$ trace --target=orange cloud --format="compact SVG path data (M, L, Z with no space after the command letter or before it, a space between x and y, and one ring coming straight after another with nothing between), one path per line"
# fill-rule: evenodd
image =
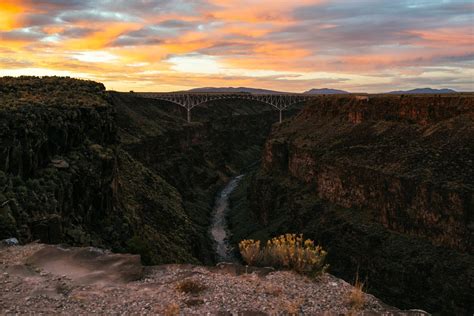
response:
M101 49L108 46L111 43L119 36L124 33L140 29L140 25L136 23L129 23L117 22L115 23L110 22L106 23L102 23L93 25L99 30L81 38L69 40L62 44L69 49ZM77 25L81 26L86 27L87 23L83 22Z
M466 87L469 80L466 74L474 55L473 27L467 23L465 11L472 9L472 5L453 13L457 6L448 4L444 10L439 1L425 0L432 7L431 15L440 14L439 22L426 11L422 14L428 21L415 17L417 10L430 10L429 5L409 10L403 5L393 5L394 12L387 13L387 8L375 1L370 9L357 1L323 0L197 0L184 7L181 1L160 2L159 6L153 1L100 0L88 1L89 6L81 6L81 1L33 0L0 0L0 72L8 70L15 74L29 71L51 73L71 73L106 82L107 87L124 90L173 90L205 85L249 85L283 90L300 91L321 84L344 89L377 89L378 77L396 82L398 78L423 74L424 81L430 73L428 68L437 68L434 77L462 83L458 87ZM397 16L401 20L393 24L387 17Z
M19 26L18 19L22 12L24 12L25 8L19 1L9 0L3 0L0 4L0 31L9 31Z
M428 30L416 30L409 32L417 36L418 36L424 40L419 44L438 47L439 46L452 45L457 46L461 45L474 47L474 26L472 25L468 27L449 28L445 28Z

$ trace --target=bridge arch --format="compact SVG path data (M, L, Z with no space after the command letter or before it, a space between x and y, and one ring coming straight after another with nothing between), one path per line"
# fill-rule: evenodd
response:
M193 108L211 101L217 100L234 99L240 99L256 101L269 105L279 111L279 121L281 124L282 118L282 112L291 106L298 103L305 102L314 96L291 94L271 94L267 95L259 94L237 93L226 94L224 93L220 94L206 93L142 93L141 95L144 97L156 99L171 102L187 109L187 121L191 123L191 111Z

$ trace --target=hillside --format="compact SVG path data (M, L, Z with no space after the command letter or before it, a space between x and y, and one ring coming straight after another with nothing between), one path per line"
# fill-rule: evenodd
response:
M441 94L452 93L456 93L456 91L451 89L441 89L423 88L419 88L415 89L409 90L402 91L404 90L388 92L388 94Z
M104 85L96 82L62 77L44 77L41 79L37 77L20 76L22 77L0 77L0 108L12 108L26 106L55 107L106 107L108 104Z
M320 89L311 89L307 91L304 92L304 94L311 94L315 95L320 94L349 94L349 92L343 90L333 89L324 88Z
M277 94L286 93L272 90L263 89L259 89L243 87L236 87L238 88L230 87L206 87L202 88L197 88L189 90L187 91L190 92L196 92L217 93L242 93L263 94Z

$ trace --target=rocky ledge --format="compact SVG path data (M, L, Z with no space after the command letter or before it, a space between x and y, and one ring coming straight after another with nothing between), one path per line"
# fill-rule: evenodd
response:
M183 314L256 315L279 314L317 314L327 312L331 314L379 314L394 315L398 314L425 315L419 311L402 312L384 304L372 295L363 294L365 305L355 312L348 300L354 288L348 283L329 274L325 274L317 279L311 279L286 271L274 271L270 269L248 268L231 264L219 264L215 267L188 265L164 265L143 268L137 255L115 254L95 248L69 248L33 243L23 246L6 247L0 250L0 314L25 314L33 312L40 314L85 314L96 313L119 314L161 314L168 315Z

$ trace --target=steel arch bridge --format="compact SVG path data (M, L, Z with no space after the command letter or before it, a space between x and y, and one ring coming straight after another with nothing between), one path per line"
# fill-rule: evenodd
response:
M139 95L143 97L167 101L174 103L187 109L187 121L191 123L191 110L195 107L210 101L228 99L238 99L253 100L268 104L279 111L279 121L281 124L282 118L282 112L292 105L306 101L318 97L313 95L295 94L262 94L240 93L184 93L177 92L173 93L139 93Z

